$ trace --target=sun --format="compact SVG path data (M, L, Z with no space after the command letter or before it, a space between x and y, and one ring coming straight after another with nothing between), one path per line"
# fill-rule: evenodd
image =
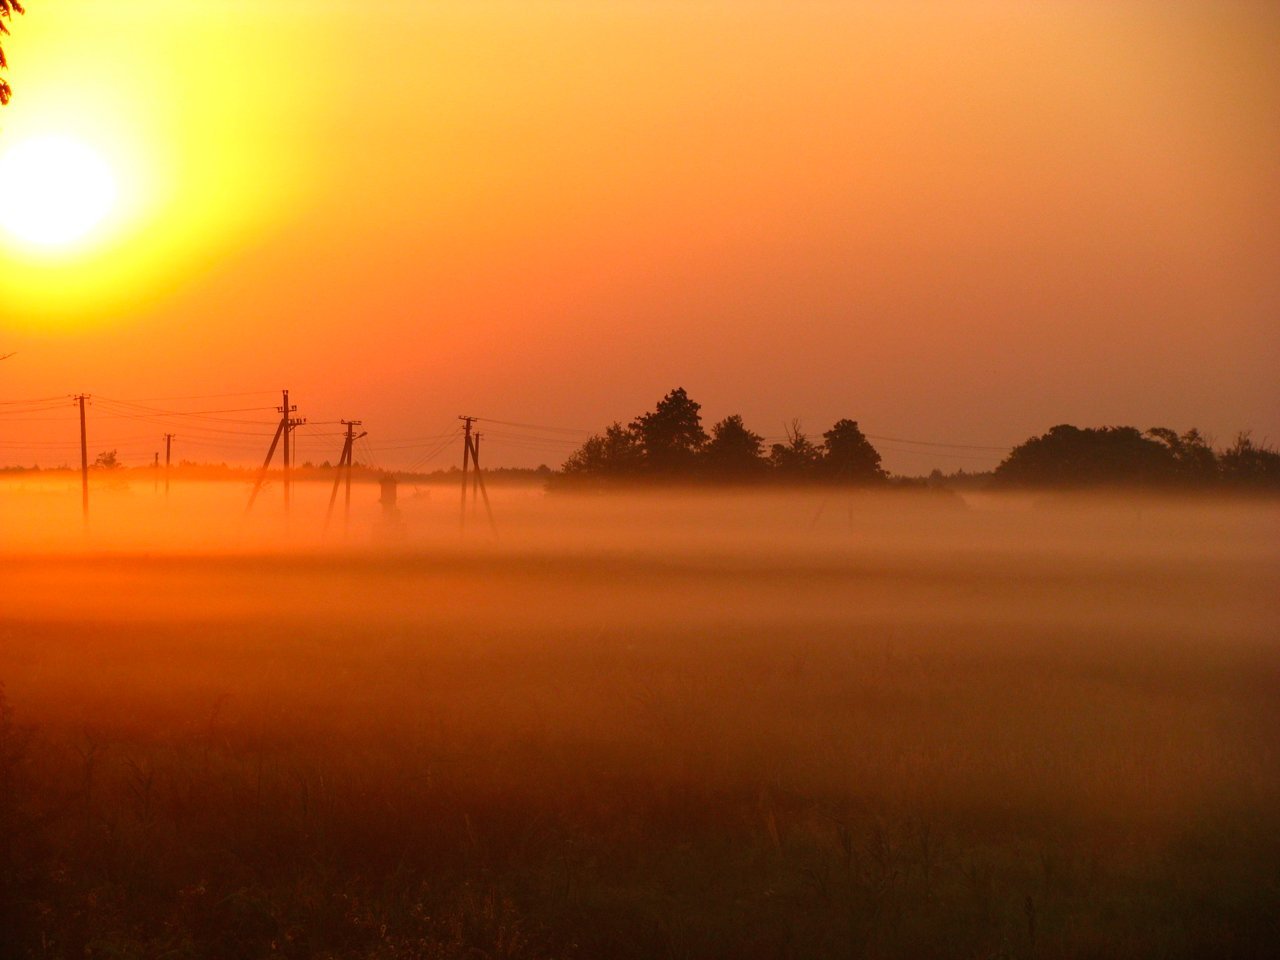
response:
M40 248L53 249L68 247L90 236L115 208L118 192L116 177L111 168L99 153L81 141L70 137L48 135L23 140L6 149L0 146L0 228L21 243Z

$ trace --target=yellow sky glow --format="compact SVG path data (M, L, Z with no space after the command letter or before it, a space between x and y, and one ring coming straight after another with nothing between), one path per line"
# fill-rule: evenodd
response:
M0 299L15 326L81 326L117 316L120 307L160 299L211 258L240 243L272 218L288 214L299 176L284 151L270 154L269 118L260 107L296 93L297 77L273 54L271 42L227 4L146 0L109 10L87 0L66 0L30 11L10 44L22 95L0 117L0 135L6 148L53 139L76 142L97 156L111 172L116 191L111 211L89 242L66 245L29 243L11 234L0 237L5 273ZM3 190L21 193L22 183L9 183Z

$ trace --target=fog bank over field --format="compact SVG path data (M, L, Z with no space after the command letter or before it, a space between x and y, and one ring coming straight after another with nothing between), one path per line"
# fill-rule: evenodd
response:
M536 616L561 624L668 625L768 622L787 628L856 620L882 623L983 622L1118 626L1134 630L1197 626L1219 639L1238 629L1259 637L1271 625L1222 606L1280 579L1280 504L1265 500L1156 497L1140 495L967 494L922 490L893 492L787 489L548 495L535 485L500 487L490 492L494 524L473 500L462 522L457 484L402 485L396 511L383 511L375 484L355 484L350 523L345 525L341 494L327 530L328 485L297 482L287 519L276 489L269 489L246 514L248 485L236 482L182 483L166 497L142 483L94 488L90 523L84 526L74 485L41 479L4 486L0 556L13 612L62 621L96 617L126 620L349 617L388 624L480 616L490 631L521 630Z
M495 523L489 524L481 501L470 492L465 521L461 518L459 482L399 482L395 511L384 511L376 482L353 482L349 525L345 522L342 490L326 523L332 484L313 480L292 484L291 510L285 514L278 478L266 485L250 511L250 480L175 480L169 493L138 470L125 474L92 476L89 522L82 517L78 474L52 472L0 478L0 553L17 554L42 551L99 552L387 552L664 552L688 558L709 554L719 558L873 552L880 556L967 552L1061 552L1091 556L1147 552L1168 558L1263 552L1280 528L1280 499L1135 492L956 491L917 488L882 491L817 487L651 489L548 494L539 482L513 482L488 488Z
M492 487L496 539L480 509L460 532L457 485L401 486L398 522L384 523L373 484L356 485L349 536L342 538L342 497L327 539L322 534L328 487L298 483L287 524L273 484L247 518L245 483L175 484L168 501L146 484L94 487L90 531L83 531L75 482L44 476L0 485L0 677L12 714L0 721L10 799L0 806L0 831L19 839L0 866L24 878L18 895L0 883L0 916L28 950L80 956L89 942L147 956L186 942L195 956L256 956L293 942L291 956L585 957L1266 956L1274 942L1274 864L1280 861L1280 647L1280 504L1241 499L767 490L548 495L536 487Z

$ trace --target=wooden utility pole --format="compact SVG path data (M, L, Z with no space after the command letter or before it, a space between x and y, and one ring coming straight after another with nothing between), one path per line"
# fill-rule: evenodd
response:
M86 421L85 404L89 396L83 394L75 396L79 409L80 433L80 440L82 475L82 508L84 523L88 526L89 516L89 477L88 470Z
M165 447L165 487L166 497L168 497L170 489L171 457L171 444L176 435L171 433L164 433Z
M352 473L355 441L366 436L367 432L362 431L358 436L354 434L355 427L362 425L362 421L342 421L346 428L347 461L345 472L344 513L344 534L349 531Z
M297 410L297 406L291 406L289 402L289 391L285 389L282 393L283 402L281 407L277 408L281 414L281 418L265 459L254 486L247 508L246 513L252 509L261 488L264 483L272 460L278 444L283 439L283 457L284 501L287 515L290 503L290 476L289 472L290 456L290 434L293 429L307 422L305 418L295 418L290 415Z
M474 473L474 481L477 486L485 508L488 521L492 532L495 538L497 537L497 529L484 482L478 458L479 447L478 440L478 435L471 437L469 446Z
M159 453L157 450L154 454L153 465L153 494L158 492L159 466Z
M476 418L465 416L459 416L460 420L464 421L464 451L462 471L460 530L465 533L468 484L468 472L472 449L471 443L472 425Z
M329 527L340 484L345 480L344 533L349 530L352 468L355 441L367 435L367 431L355 434L355 428L362 425L362 421L344 421L340 421L346 428L343 450L337 468L325 522L325 531Z
M296 405L291 406L289 400L289 390L282 390L282 406L278 408L282 415L282 422L284 426L282 456L283 478L282 477L284 503L286 514L289 512L291 499L290 481L291 455L291 445L290 436L295 423L291 414L297 410Z

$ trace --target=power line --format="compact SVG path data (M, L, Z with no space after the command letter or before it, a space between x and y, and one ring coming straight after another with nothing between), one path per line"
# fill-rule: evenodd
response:
M253 391L196 395L161 397L153 397L135 398L135 401L146 402L161 402L179 400L215 399L234 397L251 396L275 396L276 390L265 390L263 391Z
M895 447L884 447L882 448L900 454L914 455L918 457L929 456L947 459L954 459L990 463L998 458L991 455L986 456L951 452L936 450L923 450Z
M933 447L992 451L997 452L1007 452L1012 447L1008 446L994 446L919 440L870 434L863 434L868 438L888 442L894 442Z
M146 417L170 419L175 418L188 418L217 423L227 423L241 425L269 425L275 421L268 420L253 420L220 416L214 415L221 413L250 412L265 412L275 409L270 407L232 408L224 410L202 411L182 411L164 410L130 402L102 398L108 408L117 411L113 414L107 414L119 418L141 418Z
M0 405L27 404L42 403L55 401L62 402L67 399L66 395L59 395L48 397L0 401Z
M539 430L546 432L561 433L588 436L593 435L595 431L572 428L507 421L483 417L472 417L471 420L520 428Z
M142 410L150 413L187 416L213 414L244 412L259 412L273 410L274 407L266 406L223 408L208 410L165 410L130 401L104 397L96 397L98 401L113 405Z
M437 460L445 451L452 447L457 437L461 432L460 428L452 433L448 438L438 444L432 449L421 455L404 468L405 472L414 472Z

